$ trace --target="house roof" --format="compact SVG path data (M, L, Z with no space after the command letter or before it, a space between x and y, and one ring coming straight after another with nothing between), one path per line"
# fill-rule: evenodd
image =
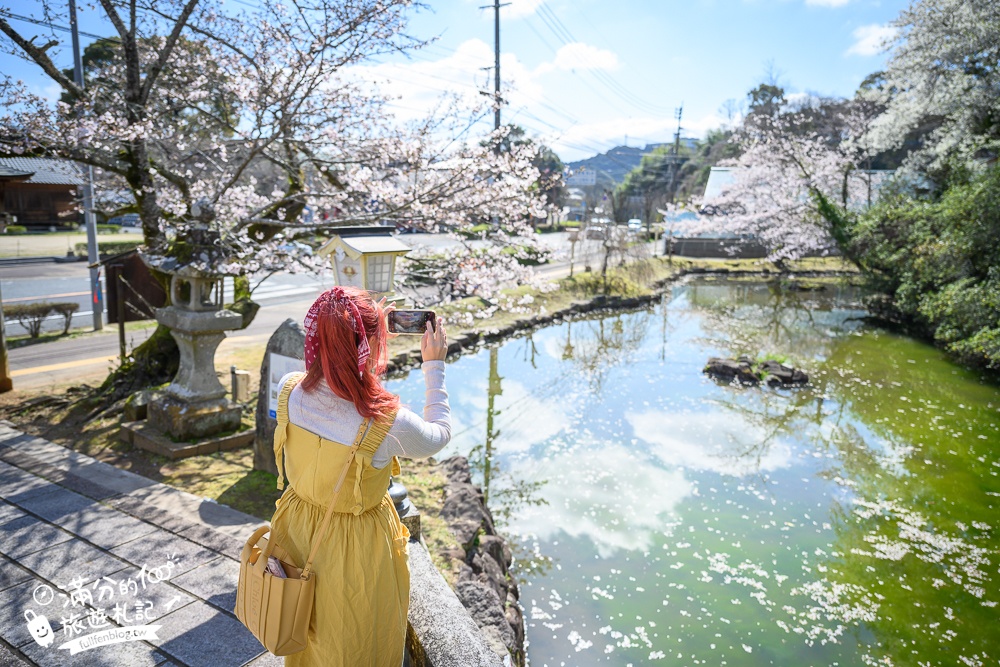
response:
M703 199L708 201L720 195L725 186L733 184L735 179L734 168L726 167L711 167L709 178L706 184Z
M0 158L0 173L8 171L18 172L22 174L34 174L25 182L31 184L47 184L82 185L83 181L79 166L75 163L67 160L48 158L28 158L16 157L14 158Z
M0 179L11 180L26 180L32 176L33 176L33 172L10 167L0 164Z
M377 236L368 236L342 237L335 235L325 244L316 251L321 256L334 252L338 247L342 247L351 256L356 258L363 254L388 253L396 253L403 254L408 252L412 249L394 237L381 235Z

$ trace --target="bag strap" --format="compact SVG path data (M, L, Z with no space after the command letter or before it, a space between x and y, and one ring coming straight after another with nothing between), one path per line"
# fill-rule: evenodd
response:
M278 399L276 415L277 423L274 434L273 447L277 472L277 490L283 490L287 481L284 470L283 451L287 438L287 427L289 422L288 409L288 403L291 391L307 376L302 372L292 374L282 387Z
M333 496L328 506L319 531L314 540L312 547L301 575L301 579L308 580L311 574L313 560L318 551L319 547L326 535L333 512L334 506L339 496L351 464L354 460L356 454L372 423L371 418L363 421L360 426L350 452L347 462L342 470L333 490Z

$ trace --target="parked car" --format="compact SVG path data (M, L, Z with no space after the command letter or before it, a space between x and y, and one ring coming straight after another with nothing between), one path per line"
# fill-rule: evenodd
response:
M278 246L279 251L292 255L300 253L304 255L311 256L313 255L313 248L304 243L295 241L290 241Z
M636 232L641 231L643 227L643 222L639 219L630 219L627 224L629 232Z
M125 227L137 227L141 226L140 216L135 213L129 213L110 218L107 222L107 224L118 225Z

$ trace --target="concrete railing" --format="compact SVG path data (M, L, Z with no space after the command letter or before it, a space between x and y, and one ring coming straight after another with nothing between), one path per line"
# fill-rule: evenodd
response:
M407 650L411 667L510 667L510 657L502 658L490 646L474 620L433 564L424 543L412 540L409 545L410 590L409 623L407 638Z

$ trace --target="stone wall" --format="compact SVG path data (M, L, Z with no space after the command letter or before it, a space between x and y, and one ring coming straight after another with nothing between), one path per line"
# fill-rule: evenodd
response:
M441 514L456 537L460 547L441 554L456 573L455 593L478 625L490 645L498 654L509 655L514 665L525 665L525 632L523 615L519 602L519 588L509 569L512 564L512 554L506 540L496 532L492 516L485 504L482 490L472 483L468 460L461 456L456 456L439 463L448 481Z

